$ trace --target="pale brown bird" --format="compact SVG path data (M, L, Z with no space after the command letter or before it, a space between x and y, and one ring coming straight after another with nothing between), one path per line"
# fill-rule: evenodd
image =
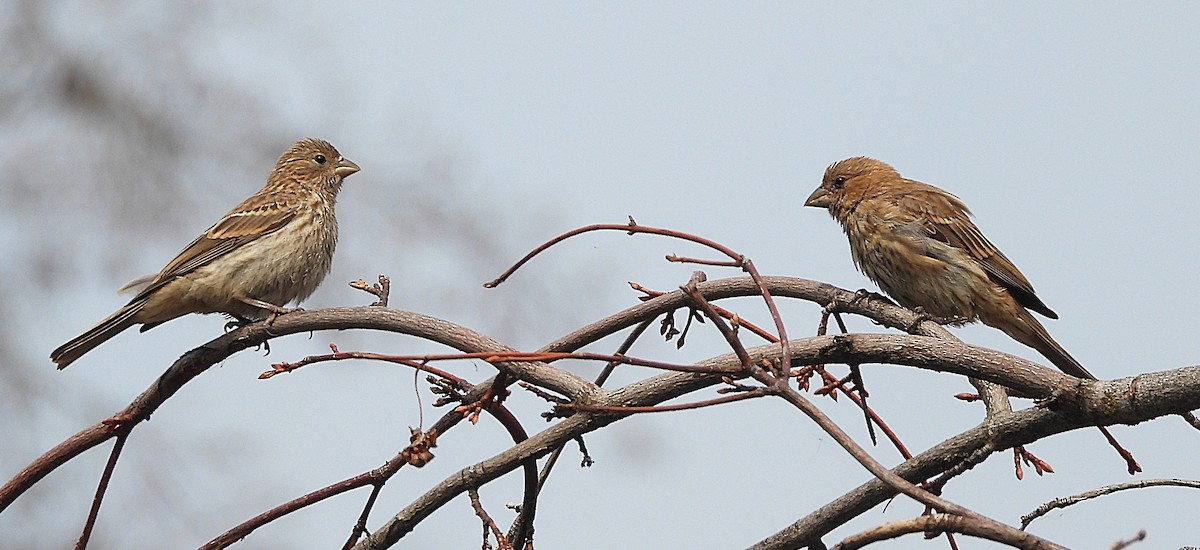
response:
M1062 371L1078 378L1096 378L1058 344L1028 309L1053 319L1059 318L1035 293L1034 288L1016 266L983 235L970 218L968 207L954 195L931 185L903 178L893 167L881 161L856 156L836 163L827 168L822 183L805 202L806 206L826 208L847 234L853 259L858 268L900 304L911 309L919 308L929 315L964 323L978 319L1041 353Z
M244 322L286 312L283 305L309 297L329 271L337 239L337 225L334 213L335 200L344 178L359 171L359 166L344 158L330 143L317 139L303 139L292 145L278 160L262 189L239 204L171 260L156 276L133 281L123 289L138 291L129 303L76 338L54 350L50 356L60 370L100 344L133 325L140 324L142 332L188 313L226 313Z

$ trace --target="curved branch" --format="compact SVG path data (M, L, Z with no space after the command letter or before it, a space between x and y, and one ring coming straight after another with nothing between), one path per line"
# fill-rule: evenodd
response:
M754 379L765 385L767 390L793 404L830 436L866 469L893 489L933 509L952 514L1005 538L1020 542L1022 548L1063 548L1050 542L1019 530L952 502L919 487L895 474L874 458L822 411L788 384L788 376L776 376L752 361L740 342L711 305L695 292L694 284L684 289L696 304L719 329L729 342L739 360Z
M404 457L397 455L382 466L322 488L263 512L226 531L200 547L200 550L217 550L225 548L243 539L259 527L293 512L313 504L358 488L373 485L377 487L407 463Z
M986 524L966 517L948 514L930 514L886 523L848 537L833 547L833 550L855 550L876 542L897 538L905 534L920 533L937 533L946 532L959 533L993 541L1017 548L1048 548L1037 541L1015 536L1010 533L997 530Z
M524 461L522 465L524 476L523 495L519 515L510 532L508 539L514 548L524 548L526 542L532 534L532 528L535 515L539 488L539 479L536 461L531 458ZM487 405L488 410L510 434L515 444L528 439L527 432L514 415L502 404L495 401Z
M987 418L982 424L946 440L894 468L893 472L912 482L930 478L949 468L979 464L990 454L1038 440L1051 435L1091 425L1122 423L1134 424L1200 406L1200 367L1187 367L1176 370L1145 374L1137 377L1098 384L1087 390L1083 408L1072 411L1053 411L1037 407ZM893 497L895 492L878 479L867 482L751 547L758 550L793 548L818 543L821 537L844 523ZM1127 392L1123 400L1108 402L1107 396ZM1102 406L1106 403L1113 405L1106 416Z
M411 335L467 352L507 352L513 349L497 341L450 322L424 315L379 307L364 306L292 312L278 317L273 323L259 322L234 330L186 353L124 409L116 414L110 421L100 422L81 431L49 450L0 487L0 512L41 479L69 460L145 420L190 380L235 353L281 336L318 330L371 329ZM502 364L517 377L575 399L585 400L596 388L590 382L571 373L535 362L516 361Z
M503 282L523 265L537 255L558 243L580 234L595 231L613 230L626 232L630 235L641 233L665 236L692 242L714 249L730 258L732 262L717 262L687 258L681 258L672 254L666 257L669 262L689 262L720 266L741 268L753 280L769 311L776 328L782 356L790 356L789 341L786 329L770 291L754 264L749 258L720 243L703 237L674 230L644 226L640 225L630 216L627 224L595 224L579 228L560 235L534 249L494 280L484 283L484 288L494 288Z
M792 340L791 362L805 364L836 361L848 357L854 362L893 362L989 378L1037 395L1055 395L1063 411L1049 411L1039 408L1002 414L900 465L893 471L911 481L929 478L951 467L979 463L991 453L1085 425L1139 422L1162 415L1200 408L1200 367L1144 375L1132 380L1061 383L1066 376L1012 356L962 344L933 322L922 322L913 330L936 338L899 335L852 335ZM455 324L418 314L370 306L296 312L278 317L273 324L257 323L235 330L183 355L151 386L117 416L120 430L132 429L195 376L234 353L281 335L325 329L373 329L409 334L468 352L510 352L511 348ZM580 413L557 424L530 439L439 484L363 541L359 547L386 547L443 503L466 490L460 481L476 487L521 465L522 461L542 455L563 442L623 418L621 413ZM614 391L606 391L579 377L535 361L510 361L496 365L512 376L570 397L575 403L611 406L653 405L721 382L718 374L664 373ZM890 327L907 328L918 320L914 313L878 300L856 299L855 294L823 283L784 277L767 277L762 280L772 295L808 300L818 304L837 304L840 311L862 314ZM830 518L848 519L894 495L894 489L874 480L821 509L822 516L805 518L763 543L817 540L832 527ZM657 297L573 332L545 346L542 351L572 351L611 334L687 305L683 291ZM0 489L0 511L49 472L84 451L116 435L110 424L100 423L78 433L44 454ZM747 277L700 283L696 289L707 299L759 295L763 290ZM696 363L700 366L737 368L741 363L729 354ZM779 346L766 346L747 350L755 360L779 358ZM438 421L439 434L463 418L452 412ZM492 380L476 386L468 396L490 389Z
M1110 485L1068 497L1058 498L1044 504L1021 518L1021 529L1027 528L1029 524L1036 519L1055 509L1065 508L1084 501L1120 491L1158 486L1174 486L1200 489L1200 481L1179 479L1150 479Z
M1130 379L1107 382L1089 381L1076 392L1081 406L1052 411L1037 407L991 418L983 424L947 440L891 470L911 483L930 478L965 461L980 462L990 454L1061 432L1097 424L1134 423L1184 410L1200 408L1200 366L1142 376L1135 385ZM852 335L792 340L793 363L831 361L822 351L836 344L842 350L848 341L856 352L863 353L854 360L865 363L899 358L949 372L968 372L959 362L971 367L970 374L990 375L1013 385L1049 391L1061 374L1006 354L937 339L903 335ZM566 441L625 418L627 414L581 412L490 458L452 474L411 503L357 545L356 549L378 549L391 547L430 514L469 489L485 484L519 467L525 459L541 457ZM876 478L762 543L758 548L791 548L816 543L823 534L895 495L895 490ZM598 391L587 404L612 407L654 405L721 382L719 375L669 372L608 392ZM732 353L697 362L698 366L720 368L742 364ZM770 345L745 350L755 362L778 357L779 347ZM1015 361L1028 365L1009 372L1002 368L1001 361ZM910 345L921 352L905 356L903 349ZM921 353L933 354L941 363L921 358ZM963 358L983 361L977 365ZM1121 395L1125 398L1113 401L1113 395ZM1182 382L1179 377L1188 377L1190 383Z

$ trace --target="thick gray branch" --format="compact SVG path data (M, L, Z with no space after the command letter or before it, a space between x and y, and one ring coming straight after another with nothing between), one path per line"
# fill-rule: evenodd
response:
M1005 382L1036 395L1056 394L1065 410L1057 412L1038 408L998 416L921 454L893 469L895 474L917 483L964 462L978 463L989 454L1034 441L1049 435L1092 425L1139 422L1200 406L1200 367L1144 375L1131 379L1084 382L1008 354L935 338L903 335L851 335L807 338L791 341L793 363L807 364L853 357L856 363L888 362L977 376ZM389 548L431 512L468 490L488 482L518 467L525 458L541 456L573 437L598 429L627 415L579 413L507 451L452 475L393 517L355 548L364 549ZM794 548L818 540L823 534L894 495L894 489L875 479L763 542L759 548ZM589 406L650 406L720 383L717 375L672 372L658 375L609 392L595 392ZM703 366L733 367L741 364L734 354L727 354L696 363ZM769 345L747 350L754 361L778 356L779 346ZM1168 387L1183 382L1180 377L1189 378L1191 391L1168 391Z

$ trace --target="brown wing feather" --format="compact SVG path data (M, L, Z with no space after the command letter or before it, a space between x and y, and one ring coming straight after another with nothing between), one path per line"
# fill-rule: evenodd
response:
M273 232L287 224L295 216L298 199L290 194L279 193L274 195L255 195L240 204L181 251L134 300L148 295L180 275L186 274L207 264L246 243Z
M1057 315L1037 297L1031 283L1005 255L983 235L970 218L970 210L956 197L926 184L909 180L913 187L900 200L904 207L920 211L928 222L925 227L933 238L965 251L974 258L995 282L1008 289L1021 305L1056 320ZM933 212L954 212L952 216L938 215Z

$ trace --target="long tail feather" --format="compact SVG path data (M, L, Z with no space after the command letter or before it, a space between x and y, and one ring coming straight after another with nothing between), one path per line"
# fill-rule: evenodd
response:
M135 315L140 312L147 301L143 299L129 303L79 336L69 341L56 349L51 353L50 358L57 364L57 368L61 370L86 353L114 336L137 323L134 319Z
M996 326L1018 341L1038 351L1064 373L1080 378L1097 379L1052 338L1042 324L1031 314L1021 309L1021 314L1018 319L1011 323L1007 323L1015 326Z

